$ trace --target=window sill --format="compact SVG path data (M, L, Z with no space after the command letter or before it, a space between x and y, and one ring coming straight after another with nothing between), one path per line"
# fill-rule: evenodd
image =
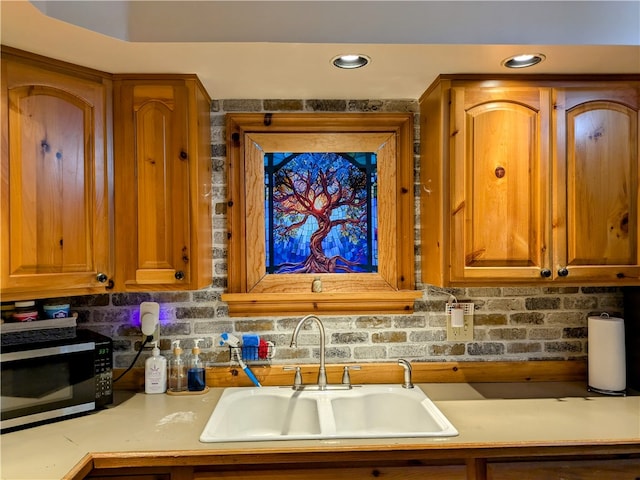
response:
M302 315L311 313L331 315L368 314L405 314L414 312L414 301L422 296L422 291L405 290L392 292L336 293L288 293L284 295L280 293L227 293L222 295L222 300L228 304L230 316L273 316Z

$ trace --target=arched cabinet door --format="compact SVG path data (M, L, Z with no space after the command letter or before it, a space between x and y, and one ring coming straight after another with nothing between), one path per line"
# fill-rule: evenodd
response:
M555 98L557 132L557 167L555 212L567 212L563 215L556 213L556 217L565 221L556 222L554 262L563 281L601 280L608 285L614 282L626 283L640 278L640 256L638 250L638 238L640 234L638 215L639 191L639 151L638 128L640 84L608 84L558 89Z
M115 116L118 120L114 130L115 150L116 247L117 264L116 289L120 291L192 290L211 284L211 215L209 193L211 186L209 98L195 75L153 75L141 77L133 75L116 75L114 80Z
M548 124L548 108L549 90L533 86L499 87L470 86L453 88L451 94L452 135L450 189L451 195L450 209L452 234L450 258L452 282L495 280L500 281L540 281L542 269L548 264L547 235L545 209L549 186L545 180L548 170L548 156L543 146L547 144L548 134L542 127Z
M111 195L109 183L109 130L107 101L110 80L97 74L66 72L59 65L50 65L4 54L2 60L2 233L1 293L4 300L74 294L106 292L112 284L113 267L111 255Z

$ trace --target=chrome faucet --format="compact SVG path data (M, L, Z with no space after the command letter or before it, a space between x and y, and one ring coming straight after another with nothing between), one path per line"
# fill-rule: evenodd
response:
M403 388L414 388L412 381L412 369L410 364L407 360L403 359L399 359L397 364L404 368L404 377Z
M320 364L317 381L317 386L319 390L325 390L327 387L327 381L325 363L325 330L322 322L316 315L307 315L300 320L296 326L292 335L290 347L297 347L297 338L299 331L304 323L308 320L314 320L318 326L320 333Z

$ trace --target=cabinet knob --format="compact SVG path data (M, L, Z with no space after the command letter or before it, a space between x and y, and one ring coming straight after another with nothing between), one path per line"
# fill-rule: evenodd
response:
M176 271L175 275L176 280L183 280L185 277L185 275L183 271Z
M187 153L183 150L182 150L179 155L180 159L182 160L186 160L188 157Z
M107 282L108 278L109 277L105 274L101 272L99 272L96 276L96 280L101 283L103 283Z
M550 269L543 269L540 271L540 275L544 278L548 278L551 277L552 273Z
M567 268L565 267L561 267L563 268L558 269L558 276L563 277L564 277L568 276L569 272Z

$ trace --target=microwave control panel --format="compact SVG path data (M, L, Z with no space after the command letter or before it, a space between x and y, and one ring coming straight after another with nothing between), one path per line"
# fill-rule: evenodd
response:
M113 402L113 392L112 355L113 351L111 339L104 338L104 340L98 339L95 340L95 393L96 407L100 407L109 404Z

